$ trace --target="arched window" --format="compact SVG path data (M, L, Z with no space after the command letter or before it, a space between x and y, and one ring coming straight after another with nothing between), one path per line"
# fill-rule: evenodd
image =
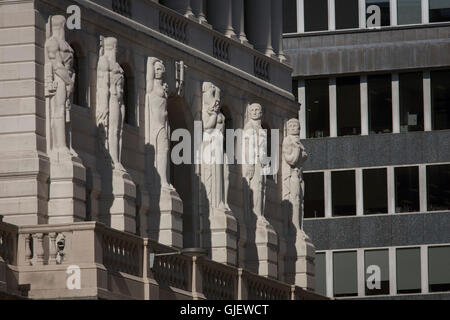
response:
M135 86L135 81L132 69L128 64L122 64L121 66L124 71L124 86L123 99L125 106L125 123L126 123L132 126L137 126L136 111Z
M71 46L74 51L73 63L73 67L75 74L75 81L72 98L72 103L79 106L84 107L88 107L87 98L87 60L80 45L77 43L71 43Z

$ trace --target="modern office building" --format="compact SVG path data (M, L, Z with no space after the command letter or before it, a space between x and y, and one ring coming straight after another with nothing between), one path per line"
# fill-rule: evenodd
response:
M302 129L301 136L309 156L304 165L305 195L305 217L304 228L316 247L316 267L317 293L336 298L450 299L450 16L450 0L284 0L284 52L293 67L294 92L302 106L300 116Z
M314 294L314 247L301 228L301 164L304 154L299 135L298 104L292 92L291 69L282 52L282 2L277 0L72 0L1 0L0 10L0 297L7 295L35 298L143 299L297 299L321 298ZM224 148L210 150L216 138L202 140L203 133L223 132L226 128L250 134L231 137L244 144L264 145L264 140L274 140L279 149L272 148L266 153L255 147L254 159L243 163L197 161L199 152L205 157L222 157ZM253 135L259 129L270 129L279 134ZM266 154L271 162L263 164ZM269 167L281 169L266 172Z

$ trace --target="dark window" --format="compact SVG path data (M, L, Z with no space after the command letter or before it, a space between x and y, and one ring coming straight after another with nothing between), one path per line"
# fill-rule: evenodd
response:
M405 73L399 75L400 110L400 118L401 132L418 131L424 131L423 100L423 74L420 72L415 72L413 73Z
M326 291L326 262L325 253L316 253L315 258L315 264L316 288L315 292L320 295L325 296L326 296L327 292Z
M397 0L397 21L398 25L413 24L420 24L422 20L421 7L421 0Z
M365 292L367 296L382 295L389 295L390 291L389 284L389 254L388 250L366 250L364 255L365 257Z
M329 136L329 83L328 79L305 80L306 102L306 126L308 138L317 138Z
M304 0L304 27L306 32L311 31L315 31L328 30L328 0Z
M404 294L421 293L421 267L420 252L420 248L406 248L402 249L396 249L396 257L397 291L398 294Z
M355 171L336 171L332 173L332 200L333 216L351 216L356 215L356 207L355 184Z
M359 7L358 0L340 0L335 2L335 17L336 29L344 29L359 28Z
M297 0L282 0L283 2L283 33L296 33L297 31Z
M366 0L366 11L367 13L367 8L371 7L369 6L375 5L379 7L381 16L380 17L380 26L389 26L390 24L390 1L388 0ZM374 13L369 13L371 14L367 14L366 19L369 19L369 17L373 16Z
M297 80L293 80L292 83L292 91L295 98L295 101L298 101L298 91L299 81ZM303 105L302 107L304 107Z
M444 247L430 247L428 250L428 266L429 288L429 292L435 292L450 291L450 246Z
M76 43L72 43L70 44L74 51L73 68L75 75L75 81L73 91L72 99L73 104L84 107L88 107L86 96L86 73L87 67L86 63L87 63L86 59L82 53L80 46Z
M135 100L135 84L134 78L132 74L131 69L128 65L123 65L122 67L124 71L124 84L123 101L125 105L125 117L124 122L130 125L135 126L137 121L136 119Z
M357 255L355 251L348 252L333 252L333 279L334 297L343 297L356 296L358 295L357 272Z
M325 217L324 200L324 174L321 172L317 173L304 173L304 179L305 183L304 214L305 218L314 218Z
M375 134L388 133L392 132L392 98L391 75L373 75L368 77L368 91L369 123L369 129L371 134Z
M363 194L364 210L364 214L373 214L388 213L387 202L387 169L384 168L380 169L367 169L363 170Z
M441 130L450 129L450 70L445 70L443 71L439 71L431 72L432 101L432 122L433 130Z
M435 166L427 166L427 184L428 206L428 211L450 210L450 165L437 165Z
M399 167L395 169L395 204L397 213L410 212L416 212L420 211L419 188L419 176L418 167Z
M450 2L447 0L430 0L429 5L429 20L431 23L436 22L443 22L450 21Z
M339 136L354 135L359 135L361 131L360 95L360 77L344 77L342 78L337 78L336 81L337 105L337 128Z

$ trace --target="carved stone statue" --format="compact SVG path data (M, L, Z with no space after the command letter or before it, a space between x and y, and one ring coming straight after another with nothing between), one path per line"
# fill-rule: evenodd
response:
M223 151L225 131L225 116L220 112L221 94L221 90L213 84L209 82L204 82L202 91L203 95L202 112L202 117L204 134L203 149L203 155L204 159L202 167L203 171L202 175L206 190L207 197L210 202L210 207L223 209L227 208L226 189L228 185L227 180L225 157Z
M302 165L307 158L307 154L300 140L300 122L296 119L292 119L287 122L287 135L283 142L283 159L287 165L283 167L285 168L283 175L283 199L287 200L291 203L293 211L292 222L297 231L301 229L301 222L300 218L303 214L302 206L304 190L304 184L302 176Z
M117 39L110 37L106 38L100 37L100 50L97 71L97 98L96 119L101 147L105 153L110 158L113 168L121 171L125 171L121 163L122 140L122 136L125 113L125 107L123 99L124 79L124 72L117 61Z
M175 190L169 181L169 173L168 169L169 163L169 130L167 105L168 93L168 85L162 81L165 73L165 67L162 61L158 58L150 57L147 63L147 83L145 104L146 106L147 127L147 131L148 142L154 149L154 164L160 179L161 188L171 190Z
M47 33L48 37L45 43L45 97L46 95L49 111L49 125L50 129L49 136L49 152L70 157L72 155L67 145L66 134L66 119L68 119L71 106L71 96L73 92L75 81L75 74L73 67L74 51L65 40L65 27L66 19L62 16L59 15L55 16L50 16L47 26Z
M248 185L248 189L250 194L246 195L247 204L247 208L253 211L253 212L257 217L258 224L268 225L269 224L264 215L265 192L266 186L266 176L264 172L267 165L262 162L262 159L266 158L267 134L263 129L261 123L263 112L262 106L256 103L248 106L247 111L247 117L248 119L244 127L243 140L243 152L244 156L243 163L243 175Z

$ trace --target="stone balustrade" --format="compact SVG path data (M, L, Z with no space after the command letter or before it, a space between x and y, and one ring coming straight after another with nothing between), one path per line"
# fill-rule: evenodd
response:
M125 5L120 1L108 2L101 0L93 0L92 2L115 12L114 18L120 20L124 17L130 17L134 22L158 32L176 41L172 45L190 52L195 49L212 57L223 63L241 70L248 74L289 92L291 91L291 67L285 63L285 57L272 54L265 54L266 48L260 52L247 43L244 32L239 36L228 37L223 33L213 29L209 24L201 23L200 19L183 14L158 3L154 1L140 0L133 0L131 6ZM259 69L260 61L264 61L266 75ZM95 10L97 6L91 4L79 3ZM180 46L177 42L185 43L186 47ZM254 60L258 61L256 69ZM112 3L116 3L113 8ZM141 27L137 28L142 31Z
M182 299L245 300L249 299L268 300L321 299L322 297L297 287L251 273L244 270L197 257L190 257L182 255L156 256L153 268L149 266L149 253L172 253L176 250L147 239L123 232L111 229L97 222L83 222L61 225L43 225L19 227L0 222L0 264L6 264L6 275L1 275L7 282L0 290L10 294L22 294L31 298L89 298L112 299L150 299L167 298ZM80 269L80 288L76 290L67 289L67 280L74 267Z

